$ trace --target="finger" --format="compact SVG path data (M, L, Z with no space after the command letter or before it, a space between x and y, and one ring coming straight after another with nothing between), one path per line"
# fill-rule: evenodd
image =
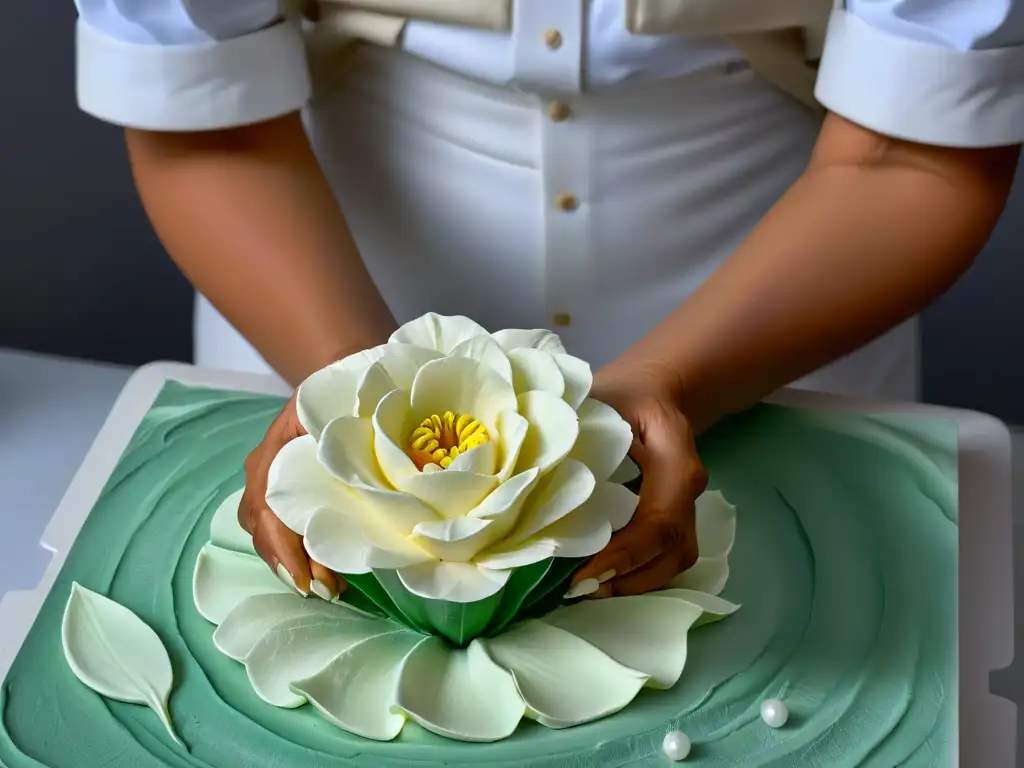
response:
M698 496L707 488L708 475L698 455L694 435L687 421L680 413L658 415L644 430L642 448L635 457L640 467L644 479L639 492L638 513L673 514L690 507Z
M608 545L585 565L577 571L572 580L573 586L586 579L594 579L600 582L607 581L610 577L626 574L644 566L672 544L673 532L669 521L655 522L639 519L635 515L633 520L625 527L613 535Z
M332 571L316 561L309 560L313 580L310 587L311 592L321 598L329 601L335 599L343 589L344 582Z
M643 567L620 578L615 578L603 585L599 593L601 597L612 596L619 596L638 595L661 589L668 585L678 574L682 568L680 552L666 552Z
M312 571L309 559L303 545L302 537L285 526L268 509L263 514L254 540L258 540L261 546L256 549L265 552L264 560L276 571L277 565L283 566L290 576L297 589L304 594L309 594L311 587Z

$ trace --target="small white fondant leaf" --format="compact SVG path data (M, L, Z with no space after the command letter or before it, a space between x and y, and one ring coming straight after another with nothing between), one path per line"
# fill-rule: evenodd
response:
M176 743L184 745L173 729L168 708L168 702L173 684L173 673L168 653L154 630L128 609L105 597L73 583L70 597L65 609L62 625L62 643L67 663L81 682L104 697L124 702L148 706L153 710Z
M701 609L702 615L692 627L695 628L719 621L737 611L741 606L711 594L684 589L667 589L649 594L653 597L668 597L688 602Z
M646 674L622 665L591 644L569 632L539 621L531 620L519 624L504 633L483 642L487 652L496 663L511 673L519 693L527 707L527 716L550 728L565 728L596 720L616 713L629 704L649 680Z
M659 596L668 592L655 594L584 601L558 609L542 618L542 622L566 631L589 643L617 662L650 677L649 687L665 689L672 687L678 680L685 666L687 655L687 633L702 614L702 607L686 601Z
M225 655L238 661L243 661L255 645L271 628L287 621L302 617L316 617L333 616L341 607L321 600L306 599L296 594L264 594L247 598L235 606L213 634L214 645Z
M210 543L221 548L241 553L252 555L256 554L252 541L251 535L242 528L238 521L238 510L244 489L234 492L225 499L215 512L210 522Z
M406 719L402 713L393 709L397 680L403 661L416 645L423 641L423 635L411 632L395 632L373 637L354 645L337 657L325 668L311 677L294 682L291 687L293 692L303 697L330 722L347 731L366 738L382 741L394 739L401 731Z
M408 655L400 671L395 703L396 708L427 730L450 739L475 742L493 742L507 737L513 733L525 712L525 706L510 675L491 660L478 639L464 649L453 648L439 637L427 637Z
M699 557L692 567L675 577L669 584L670 589L683 589L717 596L724 588L729 578L729 568L727 559L723 557L716 558L710 557Z
M305 679L320 672L337 656L358 642L389 632L402 631L398 626L384 619L368 618L345 609L343 605L323 602L322 605L335 608L334 615L301 616L276 625L269 629L252 648L244 660L250 682L258 696L269 704L284 708L294 708L306 703L306 699L290 690L293 682Z
M260 558L206 544L198 556L193 576L193 598L198 612L211 623L220 624L235 606L248 597L263 594L292 594L294 590L274 575Z

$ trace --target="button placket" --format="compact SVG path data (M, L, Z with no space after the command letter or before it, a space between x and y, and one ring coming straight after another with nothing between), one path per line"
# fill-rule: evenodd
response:
M516 0L513 29L516 85L539 95L537 103L541 153L540 168L544 198L544 287L548 327L567 328L582 309L591 289L589 183L589 148L584 114L580 115L575 105L583 86L583 47L586 25L586 4L580 0Z

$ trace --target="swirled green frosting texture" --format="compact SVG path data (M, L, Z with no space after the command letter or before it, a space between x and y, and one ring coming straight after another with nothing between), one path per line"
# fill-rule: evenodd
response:
M731 620L691 635L689 660L680 683L670 691L646 691L618 716L559 732L526 723L507 741L484 745L449 742L410 725L394 743L373 743L334 728L307 707L284 711L265 704L255 695L242 667L219 654L211 642L214 627L195 613L191 590L192 569L217 504L242 484L241 464L282 404L279 399L168 384L143 422L93 510L0 693L0 765L9 768L105 766L109 768L255 768L268 765L313 768L392 768L486 765L496 768L650 768L669 764L660 749L666 731L682 729L695 743L687 766L875 767L947 765L955 711L956 519L955 426L913 419L820 415L766 406L720 426L701 445L713 482L739 509L732 575L723 597L744 606ZM169 650L177 680L170 704L174 722L190 753L178 748L149 709L102 699L79 682L64 661L60 638L61 617L73 580L122 603L155 629ZM759 703L765 698L783 698L792 712L788 726L772 731L759 719Z

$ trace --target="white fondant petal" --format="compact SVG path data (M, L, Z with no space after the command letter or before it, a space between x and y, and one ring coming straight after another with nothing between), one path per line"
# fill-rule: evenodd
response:
M568 458L541 479L527 500L518 526L507 539L507 544L512 545L540 535L550 526L580 507L591 497L596 485L594 477L588 467L577 461Z
M377 462L383 475L394 488L402 489L404 481L419 474L415 465L406 452L405 446L413 430L413 421L409 408L408 394L401 390L395 390L382 398L372 418L374 437L374 451Z
M376 567L395 568L422 562L430 557L404 537L396 533L390 526L373 521L376 511L364 510L348 514L323 509L314 515L310 520L304 540L305 549L311 558L328 568L343 574L366 574Z
M553 353L553 359L561 371L565 383L563 399L576 410L584 401L590 392L593 382L592 369L588 363L580 359L564 353Z
M378 361L366 369L362 374L359 380L356 397L355 416L367 419L371 418L380 400L386 395L397 388L394 382L382 362Z
M513 385L484 364L467 358L446 357L429 362L421 368L413 383L410 400L412 410L420 419L449 411L470 415L482 423L492 435L497 432L498 414L506 410L517 410L517 403Z
M529 427L529 422L517 412L511 410L500 413L498 417L498 451L497 462L499 463L498 478L500 482L505 482L512 476L517 464Z
M256 554L252 541L251 535L242 528L238 521L238 509L245 489L243 489L233 493L224 500L214 513L211 519L210 528L210 543L221 548L252 555Z
M459 603L471 603L491 597L504 587L510 575L508 571L482 569L473 563L431 561L399 569L397 573L404 587L413 594L426 599L444 600Z
M633 440L632 430L629 425L612 407L593 399L586 399L578 409L578 414L580 422L578 438L569 456L587 465L599 481L608 480L621 464L627 455Z
M477 336L459 343L448 354L453 357L465 357L482 363L509 382L513 381L513 375L512 366L508 357L498 344L489 336Z
M679 575L669 583L669 588L676 589L684 589L714 595L720 594L728 581L729 569L727 558L723 557L713 558L698 557L693 566Z
M547 393L539 391L522 393L518 398L518 411L530 422L517 463L516 471L520 472L533 467L539 468L542 474L566 457L576 442L579 432L579 424L576 412L566 402Z
M493 526L493 521L476 518L463 517L422 523L414 528L410 539L435 559L450 562L467 562L482 549L488 545L492 539L487 530Z
M465 472L480 475L495 475L497 470L496 464L498 452L496 443L490 440L458 455L447 468L449 472Z
M214 645L228 657L241 662L261 638L273 627L280 623L301 617L314 616L327 616L338 610L338 606L321 600L306 599L294 594L265 594L246 598L233 608L213 634Z
M609 520L613 531L617 531L626 526L631 520L639 502L639 497L627 488L611 482L597 482L593 492L578 512L584 514Z
M323 467L319 461L317 443L311 435L296 438L282 447L269 468L266 500L269 507L284 524L296 533L303 534L308 520L315 511L322 508L335 509L344 508L351 498L346 488Z
M390 336L389 343L406 343L448 354L459 344L475 337L488 335L487 331L477 323L464 316L446 316L433 313L428 313L403 325Z
M442 516L448 518L463 516L479 504L497 485L497 478L492 475L485 475L468 472L446 470L439 472L422 473L404 480L402 485L404 491L419 499L431 507Z
M622 461L619 466L608 479L610 483L623 484L631 482L639 478L641 473L637 464L627 455Z
M314 440L318 440L324 427L332 420L339 417L354 415L356 410L356 397L360 372L339 363L335 363L312 374L299 385L296 396L296 409L299 422Z
M220 624L235 606L247 598L257 595L272 594L292 594L292 590L274 575L263 561L257 557L226 550L207 543L199 553L193 575L193 595L195 606L202 617L215 624Z
M538 349L523 348L510 351L507 358L511 364L514 388L517 394L535 390L545 391L554 396L561 398L565 391L565 381L561 370L550 353Z
M353 372L357 380L367 368L378 362L383 365L396 387L407 391L420 367L427 362L441 356L440 352L410 344L396 343L381 345L345 358L339 365L344 369Z
M507 572L512 569L530 565L555 556L559 554L559 543L549 538L531 540L522 544L505 547L500 543L495 547L478 555L474 560L479 567L496 572ZM610 528L608 537L610 540Z
M495 332L492 336L505 352L509 352L515 349L524 348L538 349L551 353L565 353L565 349L559 337L554 333L548 330L505 329Z
M505 539L513 529L519 520L524 505L529 495L535 487L539 473L536 468L512 477L508 482L501 485L490 494L475 508L468 513L467 517L488 520L492 523L489 533L489 543L496 543Z
M570 633L593 645L618 663L649 676L648 686L664 689L672 687L679 679L687 658L687 633L703 612L700 607L684 600L660 596L667 593L657 593L657 597L650 595L581 601L573 605L558 609L543 617L540 621Z
M291 691L291 684L298 680L303 680L321 671L337 656L358 642L395 630L396 625L384 619L374 619L339 610L336 616L299 617L276 625L266 632L246 656L245 663L249 679L257 695L269 704L285 708L299 707L306 702L306 698Z
M701 609L702 614L695 626L700 626L720 620L739 610L740 606L714 595L685 589L676 589L670 588L649 594L653 597L667 597L688 602Z
M427 637L409 654L400 672L396 698L397 707L425 729L448 738L473 742L492 742L511 736L525 713L525 707L509 674L492 661L478 640L473 641L466 649L453 649L438 637Z
M631 702L649 679L647 675L620 664L592 645L568 632L539 621L525 621L495 637L482 642L491 658L499 665L511 673L519 693L527 708L527 716L550 728L565 728L592 721L618 712Z
M720 491L708 491L699 496L695 505L698 546L701 556L715 558L725 557L730 554L735 540L736 528L736 508L727 502Z
M395 632L376 636L355 644L331 661L327 667L310 677L293 682L291 689L295 694L304 698L329 722L347 731L366 738L381 741L393 740L401 731L406 719L401 712L394 711L394 701L399 672L406 657L423 640L423 636L412 632Z
M347 485L386 489L390 488L390 484L381 471L374 452L374 435L373 426L369 419L353 417L342 417L331 421L324 429L318 447L318 459L322 466L334 477Z

